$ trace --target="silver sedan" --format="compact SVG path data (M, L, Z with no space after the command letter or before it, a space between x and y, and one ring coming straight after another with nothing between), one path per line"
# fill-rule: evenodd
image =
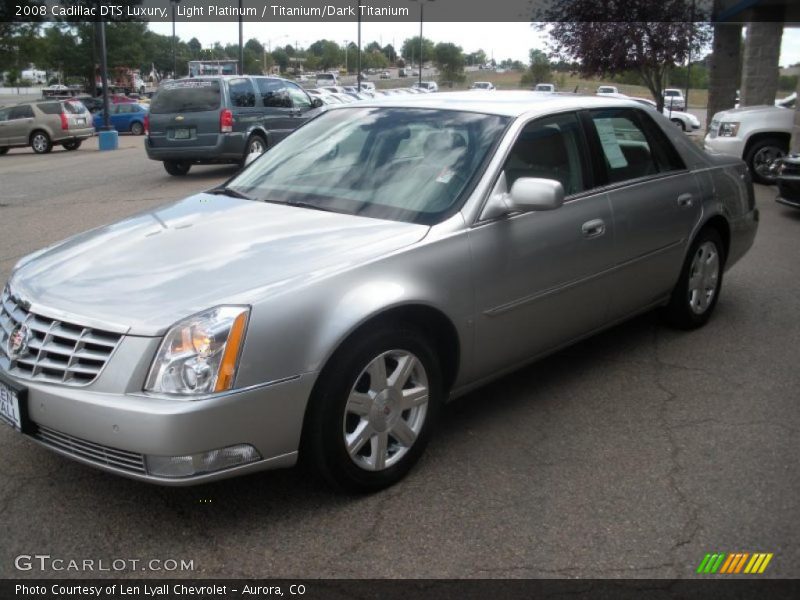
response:
M61 454L114 473L160 484L186 485L295 464L299 456L328 481L347 490L372 491L398 482L422 454L443 403L529 362L644 311L659 308L671 324L688 330L707 323L719 298L723 274L751 248L759 221L749 174L741 160L707 155L683 137L667 119L632 101L518 92L468 92L398 97L330 108L261 156L223 186L77 236L21 259L3 291L0 315L0 417L29 438Z

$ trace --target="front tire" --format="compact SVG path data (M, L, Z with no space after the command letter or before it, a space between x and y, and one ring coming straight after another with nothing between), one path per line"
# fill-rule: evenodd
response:
M438 359L426 338L414 328L379 327L359 333L333 356L321 375L310 401L303 433L302 458L335 488L349 492L365 493L377 491L392 485L404 477L423 453L438 414L442 399L442 377Z
M82 140L75 140L71 141L65 142L62 145L64 149L68 151L72 151L76 150L81 146L82 142Z
M130 127L130 130L131 134L138 136L143 135L144 131L144 127L142 123L138 122L133 122Z
M42 154L49 153L52 149L52 142L48 134L42 131L36 131L31 136L30 140L33 151L38 154Z
M745 156L745 160L755 182L770 185L776 183L776 177L771 168L776 160L785 156L788 150L787 144L782 140L778 138L766 138L755 143L749 148Z
M679 119L671 119L674 124L684 132L686 132L686 128L684 122Z
M701 327L708 322L716 306L721 289L725 260L725 249L719 234L714 228L706 228L701 231L694 241L686 258L678 283L674 289L669 303L665 309L665 315L669 323L675 327L687 330Z
M165 170L171 175L174 176L183 176L187 175L191 167L191 163L187 161L165 161L163 162Z

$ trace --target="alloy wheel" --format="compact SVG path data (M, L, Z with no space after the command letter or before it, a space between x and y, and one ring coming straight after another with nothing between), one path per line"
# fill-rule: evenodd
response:
M756 152L752 159L753 167L759 177L769 182L775 179L775 174L772 169L777 160L785 156L785 152L780 148L773 146L765 146Z
M711 304L716 293L719 278L720 266L719 253L715 244L710 241L706 241L698 247L692 261L688 284L688 299L691 310L696 314L703 314Z
M350 458L357 466L368 471L382 471L399 462L414 444L424 425L429 401L429 387L427 374L421 361L413 354L405 350L390 350L374 358L358 376L346 402L343 424L343 434L345 447Z

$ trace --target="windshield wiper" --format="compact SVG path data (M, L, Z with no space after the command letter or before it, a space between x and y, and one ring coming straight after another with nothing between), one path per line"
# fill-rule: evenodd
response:
M308 202L300 201L289 201L284 204L289 206L305 208L322 211L329 212L340 212L329 208Z
M247 200L254 200L251 197L230 187L219 187L208 190L206 193L218 195L227 195L229 196Z

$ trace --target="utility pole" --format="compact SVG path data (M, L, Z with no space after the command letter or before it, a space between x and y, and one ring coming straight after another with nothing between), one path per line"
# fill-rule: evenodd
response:
M358 43L357 66L357 92L361 93L361 0L358 0L357 16L358 22Z
M418 81L421 87L422 80L423 50L423 18L424 0L420 0L420 29L419 52L419 70L418 74L419 76Z
M244 58L243 35L243 25L242 8L243 0L239 0L238 4L239 12L239 75L244 75Z

